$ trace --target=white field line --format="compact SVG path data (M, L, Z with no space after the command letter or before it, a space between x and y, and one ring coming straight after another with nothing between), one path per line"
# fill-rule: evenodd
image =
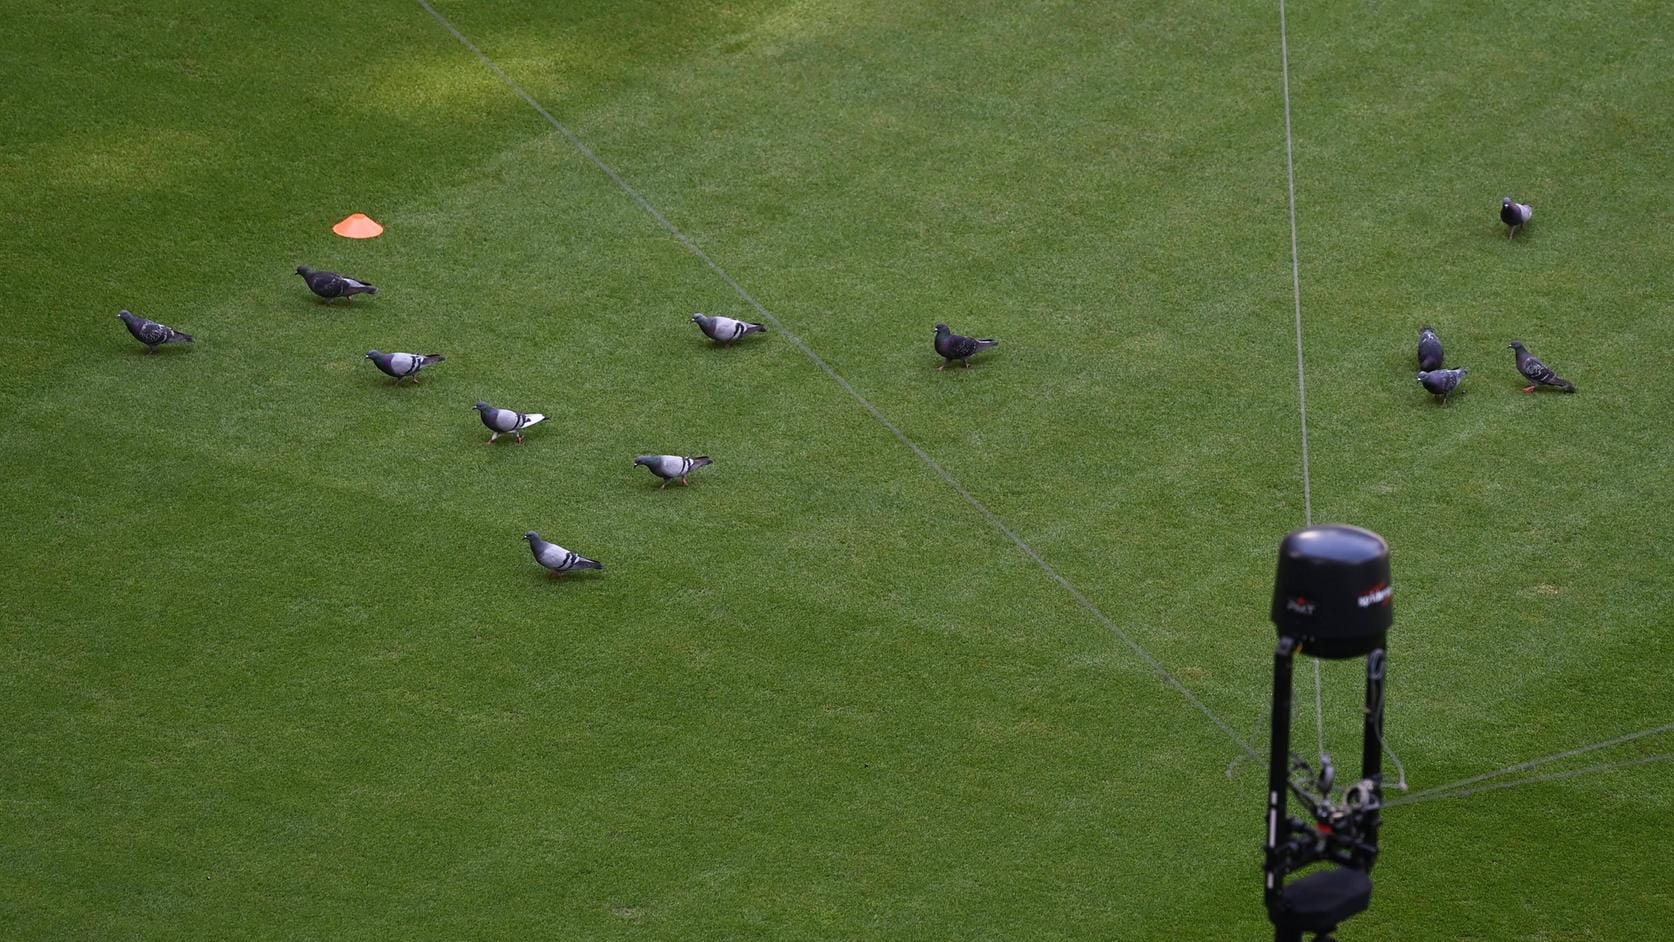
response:
M1012 529L808 345L748 291L614 169L522 87L427 0L415 1L580 153L638 205L652 219L697 258L867 412L1065 591L1091 616L1149 666L1156 675L1221 730L1242 751L1253 758L1260 755L1254 747L1180 681L1162 663L1058 571Z

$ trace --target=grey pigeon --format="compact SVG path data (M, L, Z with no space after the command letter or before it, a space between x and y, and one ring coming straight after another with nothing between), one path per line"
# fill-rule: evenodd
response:
M690 457L671 455L640 455L634 460L634 464L644 466L656 476L664 480L659 489L666 488L667 484L676 479L683 485L689 485L687 475L692 471L713 463L711 458L703 455Z
M385 374L395 378L397 386L404 379L410 376L415 384L419 383L418 371L432 363L444 361L446 357L441 354L430 354L424 355L400 352L386 354L376 350L370 350L365 358L371 360Z
M191 335L178 331L163 324L138 316L125 309L117 315L125 324L130 333L138 340L147 346L149 353L155 353L159 345L174 343L190 343L195 341Z
M557 545L541 539L536 531L528 531L523 538L528 541L535 560L552 573L559 576L569 571L590 569L603 570L603 564Z
M1531 385L1523 388L1524 393L1532 393L1540 386L1547 386L1561 389L1567 393L1577 392L1574 384L1563 378L1537 358L1528 352L1521 341L1511 341L1509 347L1515 351L1516 365L1519 372L1530 381Z
M1436 333L1432 327L1426 325L1421 328L1418 345L1418 370L1423 371L1432 371L1441 369L1444 361L1443 347Z
M506 409L498 408L486 402L478 401L473 407L478 411L483 424L491 430L491 436L487 443L494 443L501 434L513 434L517 443L522 443L524 430L544 420L545 416L537 413L525 414Z
M357 294L377 295L379 289L358 279L333 272L316 270L306 266L299 266L295 272L302 276L310 290L319 297L329 300L340 298L348 299Z
M696 312L691 318L706 336L726 346L751 333L765 332L766 328L762 325L747 322L723 316L711 316Z
M1448 397L1458 386L1460 382L1468 373L1468 368L1436 369L1418 372L1417 378L1426 390L1435 395L1441 396L1444 405L1447 401Z
M1533 211L1531 205L1515 202L1508 196L1502 198L1502 206L1500 212L1500 220L1508 226L1508 239L1513 238L1517 230L1529 222L1532 218Z
M962 362L967 369L971 366L969 359L977 353L998 345L1000 341L993 339L976 339L952 333L946 324L936 324L934 346L937 353L944 358L944 363L937 367L938 372L942 370L950 363L957 360Z

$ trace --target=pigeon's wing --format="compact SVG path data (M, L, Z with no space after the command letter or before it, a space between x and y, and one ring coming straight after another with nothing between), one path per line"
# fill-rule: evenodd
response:
M340 276L336 272L320 271L311 271L304 276L309 289L323 297L333 297L341 293L343 287Z
M947 348L943 355L951 359L963 359L974 355L978 349L977 341L970 337L954 334L950 334L947 340Z
M147 319L142 318L138 322L134 331L135 336L147 344L160 344L165 342L170 338L171 330L163 324Z
M355 278L352 277L346 276L339 276L343 284L349 287L362 288L370 287L371 286Z
M1550 368L1532 354L1527 354L1519 359L1518 366L1523 375L1534 382L1549 385L1562 385L1564 381Z
M577 555L559 545L542 541L536 552L537 560L545 567L561 572L573 568Z

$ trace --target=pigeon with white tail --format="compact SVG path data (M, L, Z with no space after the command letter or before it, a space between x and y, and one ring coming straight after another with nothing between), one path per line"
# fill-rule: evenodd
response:
M491 437L485 442L493 444L501 434L511 434L520 445L523 441L523 432L530 427L544 420L546 416L536 413L527 414L496 407L486 402L478 401L473 407L478 411L483 424L491 430Z

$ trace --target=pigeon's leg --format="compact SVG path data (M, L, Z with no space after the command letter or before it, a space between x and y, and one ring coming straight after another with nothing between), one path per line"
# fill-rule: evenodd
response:
M680 479L682 486L689 486L689 482L685 476L682 476Z
M1537 387L1534 384L1529 386L1523 387L1522 392L1527 393L1534 393Z
M413 384L418 386L419 382L419 375L415 372L412 377Z
M944 363L940 365L936 368L936 371L943 371L946 366L948 361L944 361Z
M968 359L963 361L963 368L971 368L972 364L971 364Z
M515 443L519 444L523 444L523 437L519 432L515 436Z
M493 444L496 442L499 432L493 432L488 440L485 441L486 444Z

